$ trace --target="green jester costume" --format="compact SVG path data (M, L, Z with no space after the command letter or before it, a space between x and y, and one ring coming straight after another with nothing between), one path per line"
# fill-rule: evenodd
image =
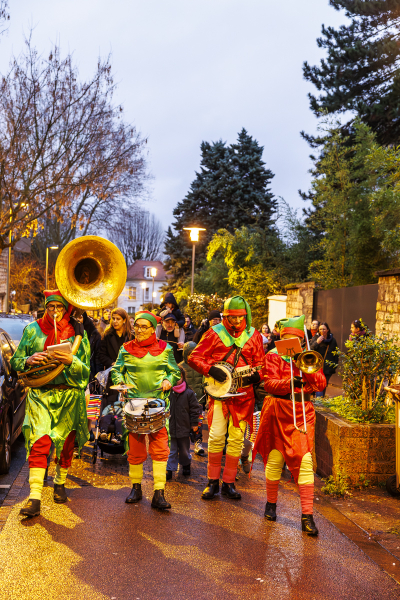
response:
M164 382L168 382L169 388L173 387L181 378L181 373L174 359L173 349L165 341L157 340L155 333L158 317L147 311L143 311L135 314L135 325L136 339L126 343L121 347L117 360L111 371L111 377L114 384L129 384L134 386L127 391L127 398L154 398L153 403L159 405L163 403L167 409L169 404L167 389L162 391ZM153 462L154 495L152 503L153 508L171 508L164 498L164 491L166 479L166 467L169 454L168 434L167 427L163 428L153 433L148 434L149 452ZM128 452L129 474L132 485L132 490L125 502L130 503L136 503L142 498L141 483L143 475L143 462L147 459L146 440L146 434L128 432ZM143 325L136 325L138 320ZM146 335L145 339L140 339Z
M61 295L58 291L45 292L46 312L44 317L26 327L18 347L11 360L11 365L14 370L21 372L27 371L31 365L27 362L34 354L45 351L48 346L69 340L72 346L76 334L82 335L83 339L70 365L66 364L61 374L42 387L29 389L27 397L25 418L23 425L23 431L29 463L30 502L26 509L22 509L21 514L28 516L36 516L40 511L40 501L47 461L52 441L55 446L57 467L54 482L54 499L57 504L67 501L64 486L68 469L71 464L75 438L80 449L89 437L85 399L85 390L89 381L90 365L90 345L81 325L69 316L73 308ZM59 311L61 315L56 317L57 338L55 333L54 318L49 313L48 306Z

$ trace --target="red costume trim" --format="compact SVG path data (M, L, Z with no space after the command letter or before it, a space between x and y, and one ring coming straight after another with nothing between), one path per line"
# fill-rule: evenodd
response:
M138 358L143 358L148 352L153 356L159 356L165 349L167 345L166 341L161 340L157 340L155 333L153 333L149 338L141 342L140 342L135 339L123 344L124 349L129 353L134 356Z
M56 321L57 333L57 342L55 336L54 321L47 312L37 322L41 330L47 337L44 346L44 351L49 346L53 345L69 338L75 336L75 331L69 320L73 307L71 304L61 321Z
M304 331L302 331L299 329L291 327L285 327L280 330L280 339L282 339L282 335L287 334L292 334L298 337L304 338Z
M247 313L246 309L228 309L223 312L223 316L238 316L247 315Z
M229 322L227 317L223 315L223 319L222 322L224 326L228 332L231 336L236 338L240 336L242 332L246 329L247 324L245 319L240 323L239 327L235 328L233 328L231 324Z

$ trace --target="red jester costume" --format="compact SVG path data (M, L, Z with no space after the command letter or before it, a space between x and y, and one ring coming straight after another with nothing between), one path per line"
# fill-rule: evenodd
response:
M302 373L307 429L307 433L302 433L294 427L293 408L291 397L291 381L290 358L279 356L274 349L265 356L264 373L264 388L270 394L265 397L260 419L260 424L253 452L253 457L260 452L264 461L266 477L267 501L264 514L268 520L275 521L279 482L285 461L299 489L302 511L302 530L309 535L318 535L318 530L313 520L314 479L312 453L314 440L315 412L311 399L311 394L326 388L326 380L321 368L317 373ZM279 321L281 339L297 337L304 339L304 316ZM301 397L301 382L299 369L293 364L293 372L295 385L296 415L297 426L304 429Z
M244 396L230 397L225 400L210 397L208 416L209 433L208 450L208 485L202 495L202 499L212 499L219 490L219 481L221 470L221 464L227 430L229 435L228 439L225 463L222 479L222 494L231 499L241 499L241 494L235 490L234 482L237 472L237 466L241 453L245 428L248 422L251 428L255 401L253 384L260 381L260 374L256 372L242 379L243 386L237 390L238 394L244 392ZM190 355L188 362L191 367L205 376L210 376L220 383L226 379L226 373L218 367L218 362L225 361L237 367L245 366L262 368L264 357L262 337L251 325L251 314L249 305L242 297L236 296L225 301L223 313L223 322L209 329Z

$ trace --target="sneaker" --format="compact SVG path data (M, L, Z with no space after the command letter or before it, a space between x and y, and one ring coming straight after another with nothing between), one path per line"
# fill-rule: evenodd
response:
M108 434L104 431L100 433L99 438L102 442L107 442L108 438Z
M249 461L248 456L241 456L241 462L244 473L249 474L251 470L251 465Z
M202 442L199 440L195 442L195 454L200 456L204 456L205 454L205 452L202 446Z
M120 444L120 440L116 437L112 435L111 438L111 443L116 444Z

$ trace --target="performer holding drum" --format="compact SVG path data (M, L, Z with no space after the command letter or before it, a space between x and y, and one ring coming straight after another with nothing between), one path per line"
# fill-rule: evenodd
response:
M240 296L235 296L225 301L223 312L223 322L210 328L205 334L188 359L189 365L206 377L206 389L210 397L208 416L209 431L208 452L208 484L202 495L202 499L212 499L219 491L219 481L223 451L227 430L229 435L226 454L225 467L223 473L222 494L231 499L241 499L241 494L235 490L234 482L237 472L237 466L241 453L246 423L252 426L255 398L252 384L260 382L260 375L257 370L262 370L264 354L261 334L251 327L251 312L248 303Z
M135 503L140 501L142 497L141 483L143 476L143 463L147 457L145 432L154 431L149 434L149 452L153 462L154 493L151 506L163 510L171 508L164 496L166 477L166 467L169 454L168 435L166 424L166 410L168 406L168 391L181 379L181 373L175 361L172 348L165 342L156 338L155 331L159 318L147 311L136 313L134 323L135 339L124 344L121 348L116 362L111 371L111 377L114 385L127 384L126 396L128 401L125 407L125 422L128 429L128 452L129 474L132 485L132 490L126 499L126 503ZM138 433L141 429L144 433Z
M301 523L303 531L312 536L318 535L318 530L313 519L314 476L313 469L312 452L314 437L315 412L311 399L311 393L322 390L326 387L326 381L322 369L323 360L318 353L311 351L301 353L293 365L291 356L279 356L274 349L265 355L264 378L264 387L269 394L265 398L260 418L260 424L253 453L254 458L259 451L264 460L266 478L267 500L264 516L271 521L276 521L276 509L279 482L285 461L299 489L302 512ZM305 338L304 323L304 316L279 320L280 337L282 341L294 338L300 350L299 340ZM303 394L300 390L303 384Z

